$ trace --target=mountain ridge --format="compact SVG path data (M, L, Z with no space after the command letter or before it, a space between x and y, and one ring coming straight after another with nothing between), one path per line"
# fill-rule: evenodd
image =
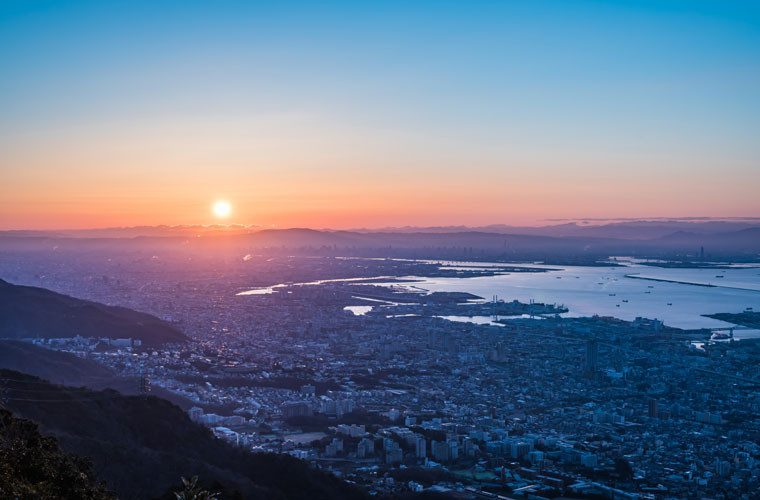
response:
M169 323L149 314L117 306L110 306L69 296L38 287L15 285L0 279L0 338L71 338L76 336L102 338L127 338L138 339L147 345L158 345L170 342L183 342L187 340L186 336Z
M370 497L367 493L326 473L312 469L304 462L287 455L273 454L254 454L216 439L209 430L194 422L176 405L157 397L125 396L113 390L98 391L54 385L35 377L14 371L0 369L0 377L4 382L4 394L7 408L17 416L39 423L41 432L55 436L64 450L93 460L95 473L124 500L160 497L177 486L180 476L198 475L206 480L219 482L227 492L238 491L251 500L277 499L286 500L308 498L323 500L338 498L349 500L365 500Z

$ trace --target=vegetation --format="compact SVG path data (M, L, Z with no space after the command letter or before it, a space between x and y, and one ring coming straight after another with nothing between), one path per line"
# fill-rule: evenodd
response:
M198 483L198 476L193 476L191 479L181 478L183 485L183 490L175 493L176 500L219 500L219 493L212 493L207 490L201 488L201 487Z
M254 454L216 439L207 429L191 421L181 409L165 400L151 396L147 398L124 396L112 390L100 391L68 388L49 384L37 378L6 370L0 370L0 378L5 379L4 394L8 399L8 405L17 415L38 422L43 431L57 436L63 449L92 459L94 471L123 499L168 498L160 496L175 491L177 474L210 478L219 483L207 489L224 492L219 498L241 498L233 492L238 491L247 499L367 499L366 492L342 481L331 474L312 469L307 463L287 455Z
M104 483L95 481L90 461L81 457L66 453L60 449L57 440L52 437L44 437L39 433L37 425L30 421L14 417L9 411L0 409L0 500L113 500L115 497L107 491Z

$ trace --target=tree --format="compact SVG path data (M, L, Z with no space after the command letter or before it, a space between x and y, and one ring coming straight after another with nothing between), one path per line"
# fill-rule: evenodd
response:
M181 478L184 487L183 491L174 493L177 500L219 500L219 493L212 493L206 490L201 489L201 487L198 483L198 476L193 476L191 479Z
M87 459L63 452L59 447L56 438L40 436L37 425L30 421L14 417L9 411L0 409L0 486L0 500L112 500L116 498L108 492L104 483L96 480L91 469L91 462Z

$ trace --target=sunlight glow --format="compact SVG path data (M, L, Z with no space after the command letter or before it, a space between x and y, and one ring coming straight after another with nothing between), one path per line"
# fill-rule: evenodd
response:
M225 217L229 215L231 211L231 207L230 204L224 201L217 201L213 206L213 211L216 216L221 217Z

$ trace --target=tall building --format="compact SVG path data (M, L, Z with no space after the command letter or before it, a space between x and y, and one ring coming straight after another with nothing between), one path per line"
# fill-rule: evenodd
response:
M416 435L415 444L415 454L417 458L426 458L427 443L425 438L421 435Z
M595 339L591 339L586 342L586 351L584 371L587 376L591 377L597 372L598 368L598 341Z
M448 439L447 444L449 448L448 456L449 460L457 460L459 455L459 450L458 443L456 439Z
M434 460L438 462L447 462L449 459L449 445L444 441L431 441L431 449L433 456Z
M658 409L658 400L654 399L650 399L648 403L648 416L651 418L657 418L659 414Z
M359 443L357 447L357 456L360 458L364 458L370 456L374 454L374 441L367 438L363 438Z
M301 416L311 416L312 413L310 405L308 403L301 401L290 401L283 404L281 408L283 418L289 418Z
M509 451L510 457L517 459L521 459L529 454L532 450L532 444L528 442L520 441L510 443L510 447Z

